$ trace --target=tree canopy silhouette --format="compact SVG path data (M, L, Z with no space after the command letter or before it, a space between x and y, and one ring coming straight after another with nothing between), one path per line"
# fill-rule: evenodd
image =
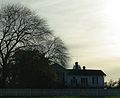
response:
M52 32L49 28L48 25L44 19L38 16L28 8L24 7L26 6L18 5L8 5L6 6L5 6L0 9L0 84L2 87L6 87L7 83L8 85L11 79L12 81L11 70L15 68L12 66L15 66L14 55L16 50L21 48L32 49L32 50L34 49L39 50L40 55L42 55L45 57L43 58L49 59L50 63L48 64L56 62L61 64L64 66L66 65L68 57L67 49L64 44L60 38L54 36Z
M52 70L52 69L49 65L49 60L42 55L40 54L38 50L23 50L19 49L21 50L17 50L15 54L15 60L16 62L14 70L11 72L13 77L13 78L10 83L10 86L14 87L23 88L51 88L55 87L56 82L57 84L57 79L55 78L57 78L55 74Z
M67 49L62 40L58 37L49 37L51 38L41 41L36 42L38 43L37 46L33 46L33 49L35 49L39 51L41 55L42 54L45 58L50 59L48 60L52 63L49 64L57 63L63 65L61 66L66 66L68 62L68 60L69 58Z
M19 5L8 5L0 9L0 56L1 74L1 84L4 86L7 80L6 80L8 76L10 69L11 58L14 54L15 49L18 47L23 47L27 45L29 45L29 43L32 43L35 37L39 37L39 38L43 39L44 36L48 36L48 35L52 34L48 27L47 28L47 23L43 20L45 19L40 18L32 12L27 8L23 6Z

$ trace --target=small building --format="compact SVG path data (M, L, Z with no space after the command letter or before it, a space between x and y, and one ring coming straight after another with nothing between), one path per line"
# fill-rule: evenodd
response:
M54 64L51 66L56 74L57 74L59 82L58 84L60 85L57 87L61 87L74 88L103 88L104 86L104 78L106 75L102 70L86 69L86 68L84 65L82 69L81 66L77 63L79 62L75 62L75 66L74 64L73 69L67 69L62 66L58 64Z
M84 65L82 70L79 64L78 66L78 62L75 62L75 66L74 64L73 69L66 69L66 72L64 78L64 82L66 87L71 88L103 88L104 86L104 76L106 76L106 74L101 70L94 70L86 69L86 68Z

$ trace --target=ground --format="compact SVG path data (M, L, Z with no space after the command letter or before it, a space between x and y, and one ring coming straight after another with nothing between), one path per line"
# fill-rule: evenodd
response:
M1 97L4 98L120 98L120 96L48 96L44 97L46 96L39 97L35 96L37 97Z

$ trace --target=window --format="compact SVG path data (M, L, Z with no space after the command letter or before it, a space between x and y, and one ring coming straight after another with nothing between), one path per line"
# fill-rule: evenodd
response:
M96 82L98 85L98 77L96 77Z
M92 84L98 84L98 77L92 77Z
M95 81L93 76L92 79L92 84L94 84L94 80Z
M74 76L71 80L71 85L72 87L76 87L77 85L77 80Z
M72 82L75 84L77 84L77 79L74 77L73 76Z
M81 86L87 86L88 84L88 79L86 78L81 78Z

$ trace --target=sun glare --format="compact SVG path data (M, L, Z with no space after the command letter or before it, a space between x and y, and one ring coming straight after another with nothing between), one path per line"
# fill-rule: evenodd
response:
M105 14L104 12L105 16L104 15L105 19L105 20L107 23L109 31L108 35L108 39L105 39L109 42L108 43L106 46L106 53L107 51L108 55L115 56L120 56L120 0L106 0L106 3L104 8Z

